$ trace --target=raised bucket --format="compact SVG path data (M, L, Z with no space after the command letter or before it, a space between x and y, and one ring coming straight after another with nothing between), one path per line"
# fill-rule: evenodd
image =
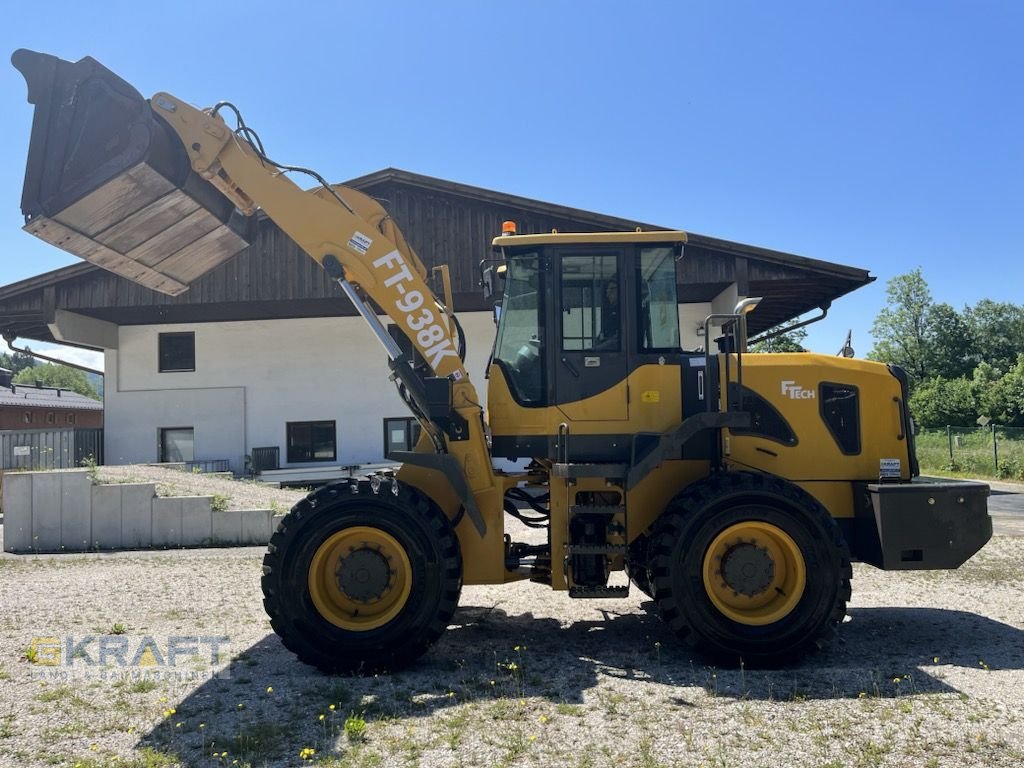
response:
M11 59L28 83L28 101L35 106L21 206L26 219L25 230L64 250L151 289L173 295L184 292L191 282L249 246L251 225L220 192L193 172L184 145L135 88L90 57L74 62L20 48Z

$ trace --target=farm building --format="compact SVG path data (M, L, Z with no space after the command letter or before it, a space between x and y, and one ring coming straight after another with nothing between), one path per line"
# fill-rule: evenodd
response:
M103 403L70 390L38 384L11 383L11 371L0 369L0 470L64 468L78 466L84 458L98 455L102 449Z
M172 297L149 290L91 264L83 262L0 288L0 332L7 336L65 343L104 351L105 462L109 464L162 461L225 462L237 474L253 468L295 470L306 476L337 473L337 468L381 461L389 450L404 449L411 438L411 422L403 404L387 380L383 351L336 284L266 217L254 220L250 247L194 282L188 292ZM453 282L454 306L468 339L467 367L483 396L485 371L493 339L492 303L485 300L478 286L480 260L491 255L491 242L505 220L516 220L519 232L657 230L663 227L585 211L388 168L345 183L382 201L428 269L447 263ZM738 298L756 295L765 298L749 319L751 336L812 310L827 307L834 300L874 279L864 270L690 233L678 272L682 347L694 349L704 343L697 330L708 314L730 310Z

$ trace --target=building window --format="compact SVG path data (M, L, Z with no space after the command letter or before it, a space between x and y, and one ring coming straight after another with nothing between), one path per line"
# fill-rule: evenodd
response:
M291 463L321 461L336 461L336 421L311 421L309 422L290 422L286 424L287 442L287 461Z
M418 441L421 427L418 421L412 417L384 418L384 455L388 458L394 451L409 451L413 449Z
M173 333L160 333L158 342L159 348L159 372L186 372L195 370L195 332L175 332Z
M163 463L171 462L176 463L194 461L194 428L190 427L159 428L159 461Z
M76 414L70 413L66 415L66 423L72 425L76 423Z
M49 412L46 417L46 423L51 425L55 424L55 413Z
M33 414L29 411L24 411L23 414L23 423L27 424L31 424L33 421Z

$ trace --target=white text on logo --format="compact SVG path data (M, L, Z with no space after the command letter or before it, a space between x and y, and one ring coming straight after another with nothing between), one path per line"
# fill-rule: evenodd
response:
M788 396L791 399L816 399L816 393L814 389L805 389L794 381L790 380L783 380L781 383L781 391L784 396Z

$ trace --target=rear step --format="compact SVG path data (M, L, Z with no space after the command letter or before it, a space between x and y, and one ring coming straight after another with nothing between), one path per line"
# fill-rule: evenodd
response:
M627 476L629 469L629 464L609 463L591 463L574 462L570 463L556 463L552 465L552 476L560 478L594 478L623 479Z

